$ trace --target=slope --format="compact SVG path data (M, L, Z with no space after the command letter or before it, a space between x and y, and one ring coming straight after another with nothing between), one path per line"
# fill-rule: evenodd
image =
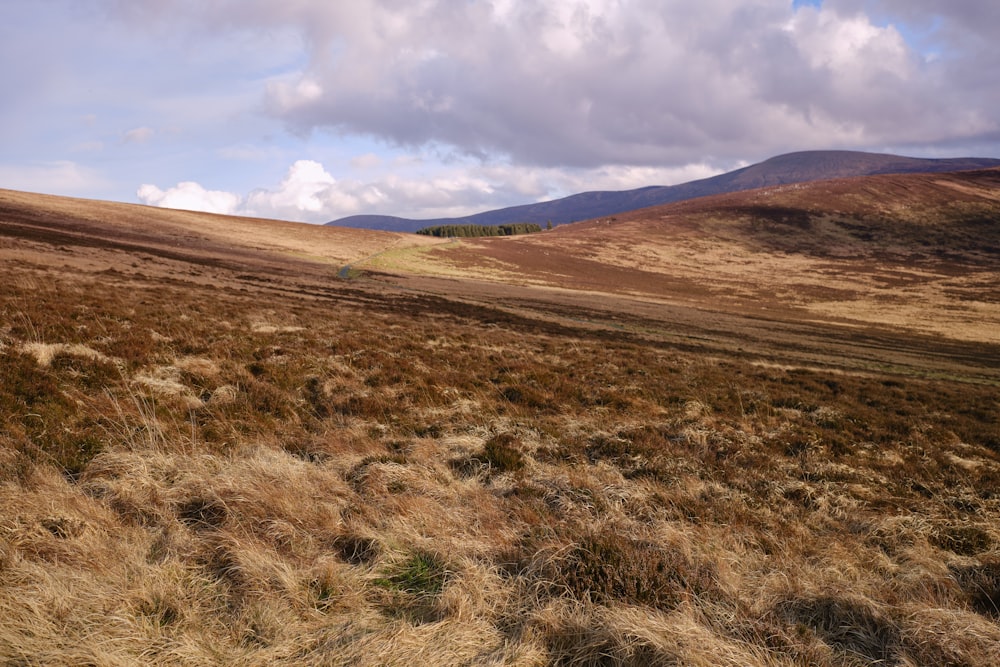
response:
M808 320L821 316L845 325L874 324L964 341L1000 343L1000 184L998 169L947 174L888 175L781 186L682 202L619 215L613 220L598 220L564 226L550 232L517 238L464 240L420 254L420 264L406 271L474 278L479 280L582 291L710 309ZM393 272L386 262L371 265L374 270Z
M87 255L76 248L91 248L90 254L103 257L106 250L113 250L121 257L142 255L147 272L160 263L224 266L234 269L267 267L270 272L292 272L299 263L319 264L336 271L342 266L392 248L432 244L438 241L421 237L376 231L336 228L278 221L226 216L195 212L0 190L0 237L34 241L32 247L45 254L51 247L78 262Z

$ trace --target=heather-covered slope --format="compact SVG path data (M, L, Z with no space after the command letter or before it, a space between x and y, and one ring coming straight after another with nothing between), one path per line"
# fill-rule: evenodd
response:
M465 275L486 280L620 295L716 310L809 320L819 317L845 325L876 324L958 340L1000 343L1000 169L946 174L889 175L773 187L645 209L607 219L569 225L542 234L502 240L464 240L421 254L418 268L428 274ZM391 255L372 265L379 270L392 270ZM405 268L405 255L397 263Z
M342 266L392 248L434 244L436 239L374 231L327 227L271 220L243 218L180 210L45 195L0 189L0 238L28 239L42 247L55 247L70 260L78 259L88 252L117 252L119 257L141 256L191 264L251 268L266 264L271 270L288 271L298 262L326 264L335 272Z

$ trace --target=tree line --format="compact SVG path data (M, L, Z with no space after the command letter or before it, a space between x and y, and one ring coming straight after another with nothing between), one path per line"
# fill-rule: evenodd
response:
M427 227L417 230L415 233L438 237L471 237L494 236L508 236L533 233L542 231L542 227L535 223L513 223L509 224L489 225L444 225Z

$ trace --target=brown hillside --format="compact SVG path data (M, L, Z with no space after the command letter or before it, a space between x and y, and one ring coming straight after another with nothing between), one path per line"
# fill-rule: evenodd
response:
M269 271L294 272L298 263L325 265L336 272L340 267L392 248L432 244L435 240L407 235L356 229L333 228L261 219L241 218L203 213L0 190L0 238L18 239L23 249L37 249L45 255L54 249L75 262L87 256L111 258L115 268L127 256L147 259L142 264L146 272L154 272L171 262L196 266L213 266L233 268L266 266Z
M562 227L546 233L514 238L463 240L423 254L422 270L517 284L555 287L721 311L803 320L821 319L846 325L874 325L968 341L1000 343L1000 170L988 170L953 174L880 176L769 188L678 203Z

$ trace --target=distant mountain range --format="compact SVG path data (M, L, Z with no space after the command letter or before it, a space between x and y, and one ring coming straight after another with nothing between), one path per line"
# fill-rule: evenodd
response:
M456 224L495 225L521 222L556 225L612 215L642 208L702 197L770 186L836 178L885 174L952 172L1000 166L1000 159L981 158L928 159L851 151L805 151L781 155L753 165L720 175L673 186L651 186L625 191L595 191L582 193L551 201L503 208L463 217L418 220L393 216L371 215L350 216L327 223L332 226L410 232L429 226Z

